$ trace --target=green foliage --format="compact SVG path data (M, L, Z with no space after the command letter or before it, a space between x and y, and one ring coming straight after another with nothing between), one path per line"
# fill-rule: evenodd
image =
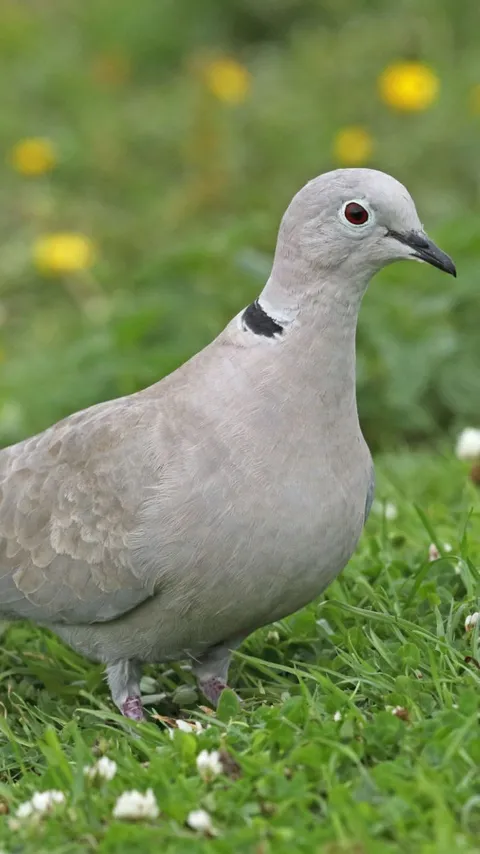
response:
M269 628L256 632L235 656L231 681L243 700L242 707L230 692L225 692L217 717L205 715L196 702L182 712L174 704L177 686L192 682L192 674L179 668L149 667L150 710L164 716L184 716L210 725L199 735L177 731L170 739L162 717L129 726L112 710L100 669L84 661L47 633L17 623L4 636L0 655L3 714L0 718L0 803L9 805L10 819L18 806L35 792L53 788L65 791L66 805L32 826L28 821L12 828L7 818L0 818L0 843L8 852L71 854L141 852L152 850L260 854L324 852L330 854L477 852L480 827L479 797L480 625L467 635L463 627L466 615L477 609L480 555L480 502L460 463L447 457L412 454L382 459L379 469L378 499L359 550L341 577L329 588L326 599ZM115 799L125 790L150 788L154 790L161 812L159 819L134 823L111 819ZM201 749L223 751L225 773L204 782L196 769L196 757ZM102 753L117 762L118 772L112 781L93 784L82 773ZM211 840L185 827L189 811L207 809L219 835ZM430 564L427 551L432 536L446 556ZM382 507L386 499L395 503L399 514L393 523L384 518Z
M403 264L391 267L374 281L364 301L358 334L358 393L365 432L376 443L387 444L399 436L412 440L430 437L443 430L478 421L480 394L480 313L474 291L476 287L476 261L480 247L479 236L469 223L463 220L438 229L435 236L439 245L448 245L458 262L458 278L454 280L436 275L424 267Z
M463 2L461 16L452 0L399 2L319 0L209 0L205 3L111 0L81 3L28 4L5 0L0 7L0 136L6 157L0 183L0 441L4 444L40 429L77 408L140 388L170 371L208 341L260 290L268 272L280 215L292 195L306 179L336 165L331 149L337 131L346 126L362 124L374 138L373 166L392 172L411 188L428 229L457 261L459 277L455 283L435 271L409 264L391 268L373 283L362 312L359 337L359 405L368 440L375 446L430 437L478 418L480 349L477 259L480 248L478 142L480 115L471 111L472 87L480 81L475 1ZM431 64L440 78L439 99L424 113L396 113L380 102L377 89L378 74L392 61L413 57ZM98 262L92 271L56 278L41 276L32 264L32 246L37 236L59 231L84 232L98 247ZM234 55L251 73L251 88L243 104L218 102L206 89L200 66L206 57ZM35 178L18 175L7 161L11 145L29 136L46 136L56 146L58 162L53 172Z

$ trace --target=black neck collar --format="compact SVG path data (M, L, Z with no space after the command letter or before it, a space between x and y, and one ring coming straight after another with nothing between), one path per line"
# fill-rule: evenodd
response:
M244 329L247 329L257 335L268 337L273 337L283 333L284 328L266 313L257 300L256 300L246 308L242 316L242 324Z

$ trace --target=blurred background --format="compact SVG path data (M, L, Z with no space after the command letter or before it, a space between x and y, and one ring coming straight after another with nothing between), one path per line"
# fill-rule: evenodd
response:
M294 192L310 177L337 166L368 165L394 174L413 194L428 231L457 262L457 281L423 265L397 264L375 279L364 301L358 339L359 406L365 434L375 449L434 440L480 418L480 40L476 0L325 0L0 0L0 133L3 156L0 186L0 445L15 441L84 406L142 388L176 367L218 333L225 323L258 293L268 275L279 219Z

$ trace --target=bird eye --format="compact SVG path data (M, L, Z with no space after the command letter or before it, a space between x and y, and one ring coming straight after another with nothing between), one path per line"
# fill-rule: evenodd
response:
M363 225L369 220L369 213L362 205L353 201L346 204L344 208L344 215L348 222L354 225Z

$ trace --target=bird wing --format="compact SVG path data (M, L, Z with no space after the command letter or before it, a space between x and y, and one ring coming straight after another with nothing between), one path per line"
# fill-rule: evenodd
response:
M153 594L146 579L135 574L127 542L145 494L145 473L148 469L145 450L140 439L153 403L147 399L140 402L133 396L96 406L70 416L42 433L0 452L0 614L46 622L87 623L114 620Z

